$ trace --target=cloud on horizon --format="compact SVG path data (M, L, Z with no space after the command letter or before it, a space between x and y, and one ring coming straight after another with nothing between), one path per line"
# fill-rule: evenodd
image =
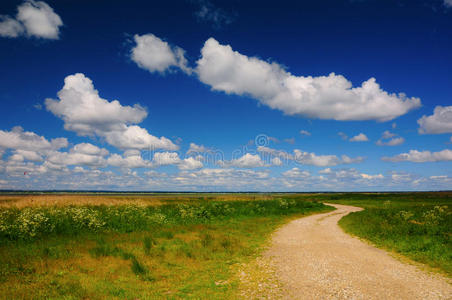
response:
M398 155L391 157L384 157L381 159L385 161L396 162L402 162L406 161L419 163L430 162L448 161L452 161L452 150L446 149L441 151L435 152L425 151L411 150L407 153L402 153Z

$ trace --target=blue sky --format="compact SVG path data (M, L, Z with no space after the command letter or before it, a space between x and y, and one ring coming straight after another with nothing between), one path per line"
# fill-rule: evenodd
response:
M0 123L0 189L176 190L181 191L334 191L440 190L452 187L452 0L400 1L283 1L273 2L251 1L7 1L0 3L0 100L2 104Z

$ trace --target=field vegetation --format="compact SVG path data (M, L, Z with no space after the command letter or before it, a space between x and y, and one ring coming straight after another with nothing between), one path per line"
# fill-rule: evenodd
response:
M344 204L363 207L363 211L350 214L340 220L340 226L347 232L365 239L378 246L426 264L452 278L452 193L346 193L322 194L66 194L0 195L0 299L7 299L188 299L231 299L240 298L241 275L266 244L271 233L279 226L294 218L310 214L332 210L321 202Z
M240 194L232 195L188 195L163 196L123 195L83 196L79 195L6 196L1 198L3 203L0 209L0 298L9 299L153 299L157 298L172 299L190 298L229 299L237 298L240 281L237 274L242 266L256 256L276 227L293 218L333 209L315 201L309 201L298 195L278 195Z

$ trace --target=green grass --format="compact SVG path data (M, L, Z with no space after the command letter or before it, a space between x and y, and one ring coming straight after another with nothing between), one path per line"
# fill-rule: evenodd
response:
M0 237L0 299L7 299L177 299L237 299L238 278L236 273L240 266L255 257L275 229L292 218L332 209L318 202L306 201L297 196L289 195L283 198L261 201L229 201L201 200L183 204L167 205L155 207L117 206L88 206L81 209L70 207L29 208L24 211L16 209L3 209L3 231ZM27 220L28 226L21 228L19 221Z
M407 193L405 194L354 194L334 195L328 200L326 196L322 196L326 202L352 205L366 208L362 211L349 214L339 221L339 225L347 232L365 239L379 247L401 254L415 261L426 264L452 278L452 193Z

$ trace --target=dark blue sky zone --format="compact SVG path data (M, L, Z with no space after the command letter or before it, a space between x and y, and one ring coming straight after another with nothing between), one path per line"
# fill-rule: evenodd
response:
M64 130L63 122L45 109L44 102L46 98L55 98L66 76L79 72L83 73L92 80L101 97L110 101L117 99L124 105L140 104L148 109L148 117L139 125L149 130L152 135L183 139L182 148L186 150L190 142L218 148L228 153L245 144L259 134L264 133L279 139L296 138L294 146L283 142L270 146L289 151L295 148L317 153L368 157L362 165L351 165L366 173L386 173L396 170L400 171L452 176L451 163L396 163L382 162L379 157L396 155L412 149L438 151L449 148L450 134L430 135L419 135L416 121L423 115L431 115L436 105L452 105L452 8L445 7L442 1L388 1L374 0L338 1L211 1L213 5L224 10L233 21L219 28L206 21L198 20L195 13L199 7L198 1L78 1L67 0L63 1L46 1L64 22L59 40L45 40L33 38L0 39L0 100L2 104L0 119L0 130L8 130L17 125L48 138L67 137L70 143L91 142L115 152L112 147L100 140L78 137L75 133ZM373 76L384 90L421 98L422 107L390 122L360 121L344 122L321 120L313 120L285 115L281 112L258 104L257 100L212 91L195 77L176 71L160 75L138 68L129 56L134 34L150 33L184 49L191 66L195 66L204 42L211 37L243 54L282 64L294 75L313 76L327 75L332 72L343 75L356 86ZM391 130L406 138L405 144L397 147L379 147L374 144L385 130ZM339 139L339 130L351 136L364 131L372 142L352 143ZM14 15L21 1L2 0L0 14ZM310 131L312 136L302 138L298 132L303 129ZM393 122L397 123L397 129L390 128ZM35 108L35 104L42 104L42 109ZM319 169L314 167L306 167L309 171Z

